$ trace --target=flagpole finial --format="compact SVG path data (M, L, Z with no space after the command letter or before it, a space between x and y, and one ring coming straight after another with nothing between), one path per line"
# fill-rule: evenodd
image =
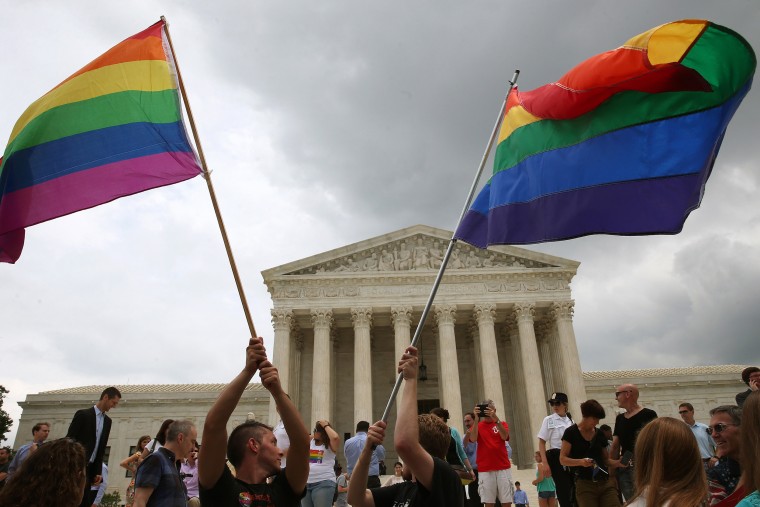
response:
M511 80L510 79L509 83L511 87L515 86L516 83L520 73L520 69L516 69Z

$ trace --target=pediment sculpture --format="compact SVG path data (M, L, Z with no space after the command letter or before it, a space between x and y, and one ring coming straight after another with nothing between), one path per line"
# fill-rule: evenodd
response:
M407 272L424 271L439 271L448 243L442 239L421 234L413 237L391 242L346 256L330 260L295 271L288 274L295 275L338 273ZM532 269L554 267L547 263L488 250L483 250L461 243L456 244L446 270Z

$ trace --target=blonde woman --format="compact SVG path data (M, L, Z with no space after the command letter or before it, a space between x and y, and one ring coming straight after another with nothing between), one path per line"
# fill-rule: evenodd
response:
M668 417L661 417L647 424L639 433L634 452L636 458L634 495L626 505L634 507L700 507L707 504L707 481L698 445L690 428L681 421Z

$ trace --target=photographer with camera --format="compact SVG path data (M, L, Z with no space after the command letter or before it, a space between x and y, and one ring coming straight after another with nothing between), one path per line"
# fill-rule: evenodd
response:
M509 440L509 431L507 423L499 420L493 400L486 400L477 406L473 411L476 417L476 422L468 433L468 440L477 444L478 492L486 507L493 507L497 498L504 507L512 504L514 490L511 473L511 466L505 442Z

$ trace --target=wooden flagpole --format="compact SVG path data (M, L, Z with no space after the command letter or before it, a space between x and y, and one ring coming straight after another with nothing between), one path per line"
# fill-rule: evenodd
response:
M454 231L455 233L471 204L481 176L500 126L506 108L506 104L509 94L517 81L520 71L516 70L512 78L509 82L509 88L502 105L491 135L488 142L465 203ZM411 346L416 346L421 335L423 327L443 276L457 239L452 234L452 236L445 254L442 260L441 266L434 282L430 295L421 315L420 320L416 328L415 333L411 342ZM398 374L396 381L382 416L383 421L387 422L392 407L398 394L403 378L401 374Z
M234 258L216 197L213 185L211 178L211 174L207 167L205 157L195 123L191 108L189 103L168 27L168 23L165 17L161 15L161 19L164 23L164 29L177 73L178 81L181 94L187 113L191 129L198 152L204 179L206 180L212 203L232 271L251 336L256 338L257 336L240 277Z

